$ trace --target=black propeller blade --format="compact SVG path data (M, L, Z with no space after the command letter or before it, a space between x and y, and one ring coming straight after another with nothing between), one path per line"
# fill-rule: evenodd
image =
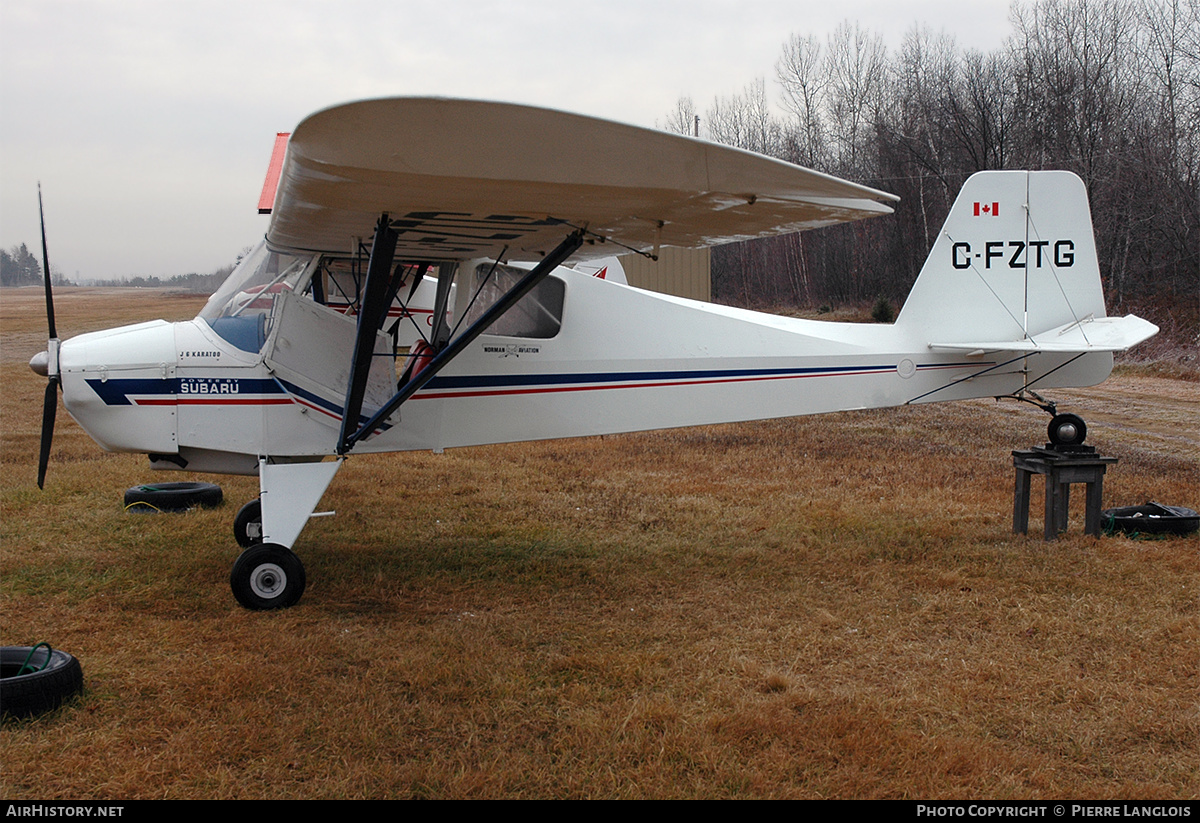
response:
M44 397L41 436L38 469L38 487L43 489L55 423L58 399L57 395L61 382L58 361L58 344L54 312L50 270L48 260L46 234L40 182L38 186L39 216L41 224L41 232L45 294L49 337L47 351L47 376L49 380Z
M39 489L44 488L44 483L49 457L58 402L57 395L60 379L56 376L50 378L45 392L42 422L41 440L40 444L37 482Z
M50 271L48 264L48 256L46 234L41 189L39 181L38 186L39 214L41 233L45 295L48 322L49 338L53 339L57 338L53 302Z

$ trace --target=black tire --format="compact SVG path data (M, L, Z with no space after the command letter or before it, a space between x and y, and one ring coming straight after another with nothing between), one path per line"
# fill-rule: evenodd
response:
M250 610L269 610L289 607L298 602L305 588L306 578L303 565L297 556L289 549L276 544L262 543L246 549L236 560L231 573L230 583L233 594L241 605Z
M233 527L234 535L238 545L244 549L262 543L262 520L261 499L256 498L243 506L237 513Z
M1200 531L1200 515L1194 510L1176 506L1168 506L1152 502L1142 506L1133 506L1108 509L1101 512L1101 522L1105 530L1111 532L1119 531L1129 534L1161 535L1169 534L1182 536Z
M177 512L186 511L197 506L214 507L221 505L223 498L223 494L219 486L209 483L185 482L171 482L140 485L127 490L124 497L125 509L132 512Z
M20 718L32 716L55 709L68 699L83 690L83 677L81 665L75 657L60 650L52 650L42 647L0 647L0 713L9 717ZM17 674L28 657L30 666L41 670L30 673ZM30 658L31 648L37 649Z
M1087 428L1083 419L1075 414L1066 413L1055 415L1048 426L1048 436L1051 444L1058 446L1074 446L1081 445L1086 438Z

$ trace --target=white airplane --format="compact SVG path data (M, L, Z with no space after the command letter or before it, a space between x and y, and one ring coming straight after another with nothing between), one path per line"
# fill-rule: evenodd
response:
M891 325L832 323L775 316L639 290L602 274L620 267L591 262L627 250L654 255L661 246L698 247L798 231L890 213L893 195L724 145L540 108L478 101L412 98L357 102L322 110L300 123L287 142L266 236L191 322L147 322L57 341L52 320L49 347L30 364L48 378L38 485L44 478L59 384L67 410L105 450L148 454L153 468L259 476L261 495L238 512L234 533L245 550L232 568L235 599L251 610L296 604L305 586L304 569L292 547L342 463L355 453L421 450L678 427L978 397L1017 397L1056 411L1037 390L1098 384L1111 372L1112 355L1153 335L1158 328L1138 317L1106 318L1087 197L1080 179L1067 172L985 171L967 180L898 319ZM1049 428L1053 443L1081 443L1086 429L1078 416L1056 414ZM571 258L591 265L583 272L563 265Z

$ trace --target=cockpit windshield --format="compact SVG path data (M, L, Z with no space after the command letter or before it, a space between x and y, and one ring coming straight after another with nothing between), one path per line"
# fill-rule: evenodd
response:
M269 334L272 312L276 297L284 291L295 291L302 286L302 279L312 259L310 255L296 256L270 250L264 241L242 260L222 285L211 297L197 318L205 320L218 335L239 349L249 352L260 352Z

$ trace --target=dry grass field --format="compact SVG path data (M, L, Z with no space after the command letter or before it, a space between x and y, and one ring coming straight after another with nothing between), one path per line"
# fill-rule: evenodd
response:
M350 459L324 500L339 515L312 521L297 545L310 581L301 605L280 613L252 613L237 606L228 589L234 512L258 490L251 478L219 478L227 498L222 509L156 516L123 514L123 489L154 478L140 456L102 454L62 410L45 492L34 483L42 381L25 364L45 343L39 292L0 292L0 504L0 645L48 641L82 659L87 692L53 715L5 724L0 739L0 796L8 798L1197 798L1200 786L1200 539L1084 538L1080 493L1074 494L1070 533L1054 543L1041 541L1040 481L1036 481L1030 538L1011 535L1012 450L1041 443L1047 418L1031 407L986 401L568 441ZM1085 415L1099 451L1121 458L1106 478L1105 506L1158 501L1200 508L1200 384L1125 371L1096 389L1052 393L1064 408ZM152 292L73 289L57 296L63 335L149 318L192 317L202 301Z

